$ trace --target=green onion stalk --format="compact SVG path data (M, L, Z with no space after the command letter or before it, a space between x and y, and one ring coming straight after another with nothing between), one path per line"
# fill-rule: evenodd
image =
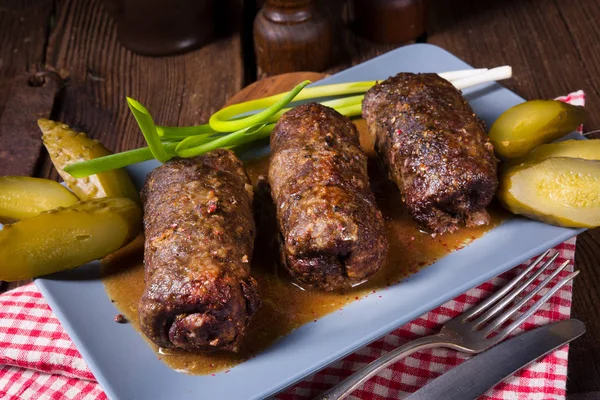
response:
M139 102L127 96L127 103L148 146L68 165L64 170L76 178L80 178L152 159L165 162L174 157L194 157L219 148L232 148L268 137L281 116L291 109L288 105L293 101L309 100L327 97L339 97L332 100L319 102L336 110L347 117L354 117L361 114L364 93L377 82L368 81L327 85L305 88L311 81L304 81L290 91L272 96L229 106L213 114L207 124L185 127L177 127L157 126L147 109Z

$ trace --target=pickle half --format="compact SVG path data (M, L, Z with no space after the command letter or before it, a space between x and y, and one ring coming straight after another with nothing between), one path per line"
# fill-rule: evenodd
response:
M64 207L72 205L78 202L78 198L71 192L60 184L54 181L46 179L20 176L4 176L0 178L0 222L10 222L29 218L37 215L44 211L50 210L59 207Z
M77 132L65 124L45 119L38 119L38 125L42 132L43 142L56 169L67 185L81 200L86 200L107 197L127 197L140 204L139 195L126 170L122 168L113 170L82 178L75 178L64 170L65 166L75 162L88 160L112 154L109 150L104 147L99 141L91 139L83 132Z
M591 228L600 226L600 161L561 157L553 157L541 161L522 164L503 171L500 178L500 185L497 195L503 206L513 213L523 215L533 219L560 226L578 228Z
M142 211L136 203L126 198L107 198L80 202L72 206L41 213L37 216L4 226L0 233L0 280L11 281L28 279L76 267L90 261L104 257L114 252L132 240L141 230Z
M519 104L507 110L495 121L490 130L489 137L497 154L504 158L509 159L524 156L539 145L554 141L575 130L583 123L587 116L587 112L583 107L575 106L556 100L534 100Z
M541 145L537 147L531 152L525 156L507 162L507 167L529 162L533 162L542 161L548 158L555 157L564 157L585 159L592 160L600 160L600 139L593 139L589 140L570 140Z

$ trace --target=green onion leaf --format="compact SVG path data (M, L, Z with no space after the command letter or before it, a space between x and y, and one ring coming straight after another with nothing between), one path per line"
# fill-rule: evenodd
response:
M212 141L227 134L213 132L209 134L204 134L200 135L187 137L178 144L175 150L175 152L177 155L180 151L198 146Z
M163 141L173 141L182 140L188 137L210 133L215 133L215 131L211 128L209 124L203 124L203 125L183 127L178 127L156 126L157 133Z
M80 178L124 167L133 164L153 159L154 157L148 147L144 147L136 149L109 155L85 161L74 163L66 166L64 170L75 178ZM175 148L177 143L169 143L164 145L167 151L172 152Z
M221 137L204 144L194 147L180 150L175 152L177 156L185 158L194 157L219 148L235 146L239 143L242 138L246 137L246 139L262 131L268 124L260 124L245 128ZM251 141L256 139L252 139Z
M136 120L152 154L156 159L162 162L166 162L170 158L163 146L158 135L156 127L151 116L145 107L140 103L134 99L127 97L127 102Z
M217 131L228 131L235 130L230 128L221 130L219 124L230 122L231 119L241 114L264 108L273 106L289 95L298 88L298 86L290 92L283 93L256 100L253 100L229 106L212 115L209 122L212 128ZM364 93L369 89L376 84L377 81L364 81L357 82L315 86L309 88L305 88L292 99L296 101L324 97L336 96L359 93ZM277 114L277 117L263 119L261 122L275 122L284 111L271 114L270 117ZM263 112L250 116L255 117ZM238 129L245 127L240 125ZM244 121L245 119L239 120Z
M217 112L210 117L209 123L212 129L219 132L225 132L238 131L266 121L272 116L289 104L303 88L311 82L307 80L299 84L295 88L288 92L280 99L262 111L242 119L230 120L236 116L250 110L244 107L244 103L227 107Z

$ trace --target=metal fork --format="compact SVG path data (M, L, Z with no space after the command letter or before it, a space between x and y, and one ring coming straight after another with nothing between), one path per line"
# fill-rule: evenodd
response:
M420 350L437 347L445 347L472 354L480 353L497 344L504 339L536 311L555 293L563 286L572 280L578 275L579 271L575 271L559 281L546 293L525 311L513 322L501 330L498 329L545 287L568 265L569 261L562 264L543 281L504 312L499 313L509 305L557 259L558 253L549 258L542 266L526 279L526 275L530 272L549 254L548 250L533 262L522 272L496 293L478 305L444 324L439 333L417 339L393 350L367 365L317 398L321 400L335 400L344 398L360 385L388 366L396 362L400 359ZM516 289L511 290L520 283Z

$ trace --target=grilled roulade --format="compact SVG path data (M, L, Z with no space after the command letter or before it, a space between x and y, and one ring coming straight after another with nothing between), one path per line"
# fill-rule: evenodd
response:
M255 227L251 208L252 187L241 162L230 150L217 150L198 157L187 159L174 159L157 168L149 174L142 192L145 216L145 289L139 307L141 328L148 338L161 347L200 351L220 349L236 351L252 316L260 304L256 282L250 275L250 261L252 256Z
M435 74L401 73L376 85L366 93L363 103L363 116L367 122L370 132L375 135L375 148L390 177L397 185L409 211L417 222L433 233L453 232L462 224L469 226L487 224L490 220L485 208L491 202L497 189L497 161L483 125L461 94L451 83Z
M294 108L281 117L271 135L271 148L272 156L269 172L269 179L273 199L276 204L281 243L281 256L283 263L292 276L303 284L327 290L349 287L365 280L382 266L386 259L387 245L382 215L376 206L367 175L367 158L360 147L358 133L351 121L331 108L312 103Z

